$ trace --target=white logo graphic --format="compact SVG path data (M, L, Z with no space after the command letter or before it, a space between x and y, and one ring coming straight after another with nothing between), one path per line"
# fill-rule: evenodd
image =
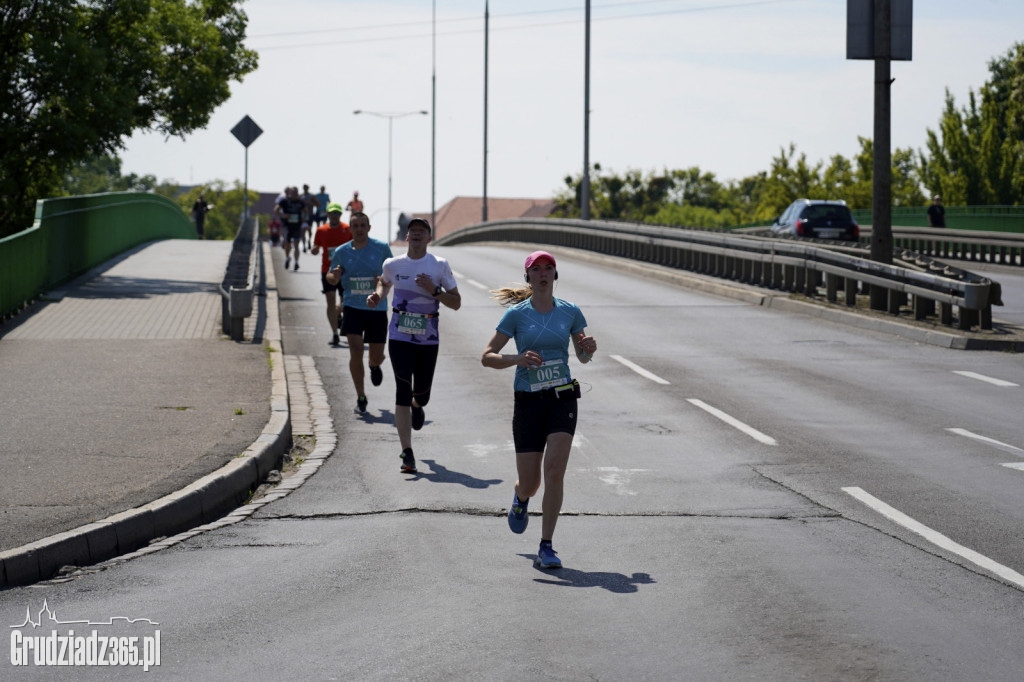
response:
M154 629L152 635L101 635L94 629L88 634L75 634L75 629L68 629L65 634L58 633L57 626L107 626L121 628L156 627L160 624L145 618L110 617L107 621L73 620L60 620L45 600L34 621L28 606L23 624L11 625L10 660L12 666L141 666L147 673L151 667L160 666L160 629ZM37 629L51 626L49 634L36 635L23 632L23 628Z

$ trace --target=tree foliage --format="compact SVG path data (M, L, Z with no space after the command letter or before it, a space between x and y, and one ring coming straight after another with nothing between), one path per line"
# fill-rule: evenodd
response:
M122 191L154 191L157 187L156 177L151 175L139 176L133 173L126 176L121 174L121 160L113 154L105 154L100 156L83 160L77 163L65 174L60 190L57 194L65 196L72 196Z
M1024 199L1024 43L1017 43L1003 56L989 63L990 79L977 92L969 91L967 104L960 109L947 89L944 109L937 131L927 130L926 152L920 152L919 159L923 183L931 193L941 194L948 205L1019 205Z
M217 180L205 186L195 187L186 192L172 196L186 214L190 215L194 203L201 193L205 199L212 207L207 214L204 225L204 239L233 239L241 224L245 191L243 184L236 180L230 188L223 180ZM259 199L259 193L254 190L248 190L248 205L250 209Z
M247 18L236 0L6 0L0 8L0 210L0 223L9 232L23 230L31 221L36 199L54 195L75 165L116 152L134 131L142 129L180 137L206 125L212 112L230 96L229 81L241 79L256 68L256 54L243 46Z
M621 177L596 165L591 182L591 214L593 218L712 228L721 228L775 220L796 198L843 199L853 208L870 208L872 204L873 148L870 139L858 138L862 149L852 160L835 154L826 166L824 162L811 163L791 144L772 159L770 171L724 183L713 174L695 167L644 174L637 170L629 170ZM926 199L921 190L913 149L896 149L892 156L893 205L922 205ZM580 185L581 177L565 178L566 188L556 196L557 216L579 217Z

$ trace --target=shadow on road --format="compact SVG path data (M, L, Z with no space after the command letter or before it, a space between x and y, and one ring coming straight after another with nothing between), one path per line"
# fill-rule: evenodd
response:
M576 587L600 587L612 592L622 594L637 593L639 585L653 584L657 582L646 573L633 573L631 577L620 573L598 571L589 572L568 568L554 569L542 569L535 566L535 570L550 578L535 578L535 582L552 585ZM533 561L536 556L531 554L520 554L519 556Z
M503 483L503 479L493 479L487 480L481 479L449 469L439 464L434 460L425 459L418 462L421 467L425 463L432 470L428 473L421 470L410 476L408 480L415 480L421 478L438 483L452 483L475 489L485 489L491 486Z
M353 411L357 414L359 419L364 422L373 424L374 423L393 425L394 421L393 413L388 409L381 410L379 415L374 415L369 411L360 413L357 408L353 407Z

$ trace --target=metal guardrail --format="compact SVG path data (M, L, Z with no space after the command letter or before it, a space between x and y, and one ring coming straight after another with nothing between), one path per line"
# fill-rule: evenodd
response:
M1024 234L1001 232L892 226L893 245L931 257L980 263L1024 267ZM862 231L861 238L870 240L870 227Z
M262 254L258 237L258 218L248 218L243 221L234 240L232 250L222 283L219 288L222 296L222 331L236 341L241 341L244 337L244 320L251 316L254 308L254 298L257 282L259 260Z
M1024 267L1024 234L1005 232L919 227L892 225L893 247L909 250L927 257L975 263ZM742 227L742 233L749 235L770 235L770 227ZM872 230L870 225L861 225L860 241L863 245L870 243Z
M937 314L941 324L952 326L956 307L955 325L965 330L975 326L992 329L991 305L1001 305L998 285L985 277L943 266L941 274L929 263L884 264L869 260L863 255L787 239L768 239L704 230L564 219L513 219L464 227L437 240L438 246L487 241L515 241L577 248L666 266L768 288L815 296L823 284L828 301L838 302L841 291L845 305L855 306L857 294L866 295L873 286L888 291L888 312L897 314L910 296L915 319L922 320Z

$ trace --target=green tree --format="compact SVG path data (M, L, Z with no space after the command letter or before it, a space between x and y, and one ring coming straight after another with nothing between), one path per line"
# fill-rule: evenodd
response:
M821 162L813 166L809 165L804 152L797 156L795 144L791 143L788 148L781 149L780 154L772 159L771 167L761 191L758 204L752 217L756 221L771 221L778 217L792 201L800 197L817 198L823 191L821 184Z
M706 208L717 211L727 208L731 202L727 188L717 180L714 173L702 172L699 167L694 166L684 170L675 170L669 174L672 180L672 186L668 198L675 204Z
M970 91L967 104L959 109L947 89L945 105L937 131L927 130L926 151L918 155L921 178L930 193L941 194L947 204L974 205L998 204L1003 205L1017 205L1024 201L1024 43L1017 43L1003 56L989 63L990 78L977 93Z
M118 191L153 191L157 186L156 178L151 175L139 176L132 174L125 176L121 174L121 160L113 154L105 154L78 162L65 174L59 194L69 196Z
M117 151L134 131L144 129L181 137L206 125L213 110L230 97L229 81L241 79L256 68L257 55L243 46L247 18L236 0L6 0L0 10L0 212L3 234L19 231L30 225L36 200L55 194L75 165Z

